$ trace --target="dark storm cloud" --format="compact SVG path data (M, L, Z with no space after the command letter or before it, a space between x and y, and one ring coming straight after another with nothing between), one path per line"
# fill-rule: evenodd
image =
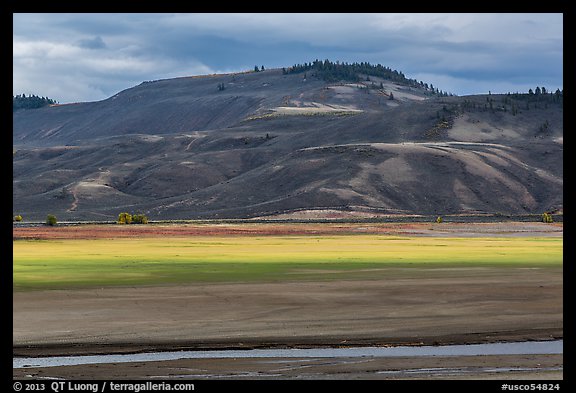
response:
M14 14L13 94L28 93L51 96L62 102L103 99L143 81L197 74L240 71L263 65L267 68L282 67L318 59L379 63L403 72L408 77L431 83L440 88L460 95L502 90L526 91L530 87L547 84L549 89L562 88L563 28L562 14Z

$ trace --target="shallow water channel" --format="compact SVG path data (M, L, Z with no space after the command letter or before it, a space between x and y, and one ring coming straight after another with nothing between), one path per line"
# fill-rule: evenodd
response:
M128 354L44 357L38 358L13 358L13 368L36 367L48 367L92 364L138 362L161 361L184 359L228 358L328 358L351 357L408 357L431 356L462 356L497 355L563 354L563 339L553 341L538 341L503 343L433 346L360 347L338 348L286 349L219 350L159 352Z

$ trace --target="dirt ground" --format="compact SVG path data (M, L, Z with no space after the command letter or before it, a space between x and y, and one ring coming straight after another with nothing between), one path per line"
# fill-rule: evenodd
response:
M101 353L120 353L161 350L228 348L298 347L412 344L456 344L504 341L545 340L563 337L563 272L561 267L486 267L468 268L409 268L392 267L370 280L333 280L318 282L275 282L202 284L153 287L128 287L20 292L13 293L13 356L36 356ZM58 367L38 369L13 369L14 377L56 377L93 379L165 377L202 378L342 378L346 379L429 378L499 378L562 379L562 355L557 355L526 356L425 358L316 359L312 362L277 359L278 363L260 359L231 360L227 359L182 360L167 362ZM513 232L522 235L539 232L562 237L562 226L541 226L530 223L512 227ZM502 233L502 229L487 231L481 225L476 233ZM432 367L448 369L444 372L424 371ZM420 372L398 371L424 369Z

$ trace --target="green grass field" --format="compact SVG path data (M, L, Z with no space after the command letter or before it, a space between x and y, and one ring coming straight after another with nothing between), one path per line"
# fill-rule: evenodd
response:
M176 238L145 238L78 240L17 240L13 242L13 289L17 291L28 290L137 285L155 285L175 283L268 281L289 280L319 280L381 277L392 272L389 268L404 268L425 267L429 269L452 267L495 266L548 266L561 267L563 260L563 238L500 237L496 238L453 238L397 237L370 235L339 235L335 236L270 236L254 237L248 236Z

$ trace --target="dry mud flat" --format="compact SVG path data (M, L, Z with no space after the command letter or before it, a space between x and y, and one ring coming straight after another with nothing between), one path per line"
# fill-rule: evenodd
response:
M80 291L14 293L14 353L21 356L102 353L160 350L218 348L294 347L408 344L438 344L507 341L544 340L563 337L562 296L562 272L557 270L508 270L489 269L451 272L435 278L425 274L418 278L392 277L388 280L238 284L201 285L145 288L115 288ZM294 377L299 371L289 367L283 373L281 367L271 368L271 364L253 359L240 359L236 362L209 359L139 364L118 364L113 374L109 374L110 365L93 365L36 369L14 369L14 376L105 378L112 376L138 378L155 375L222 375L229 365L234 364L227 375L260 377L270 373L275 377ZM444 367L433 359L413 358L392 368L385 359L374 359L369 362L320 360L313 366L302 360L300 371L310 372L310 378L322 378L323 372L342 378L375 378L430 377L439 373L404 374L378 373L374 371ZM561 363L561 356L533 356L525 372L517 371L509 375L541 375L533 371L552 359L555 366ZM518 368L519 357L501 357L502 363L488 363L501 368ZM470 357L456 357L458 366L471 370L476 361ZM557 377L561 372L544 371L545 378Z
M370 280L333 280L318 282L290 282L231 283L18 292L13 297L13 343L15 356L35 356L189 349L341 346L407 344L458 344L505 341L546 340L563 337L563 272L561 267L485 267L453 268L391 268ZM198 359L157 362L14 369L13 377L90 379L131 378L337 378L350 379L459 378L562 379L562 355L509 355L504 356L472 356L440 358L390 358L289 360L235 359ZM519 229L531 224L530 231L562 237L561 226L542 226L531 223L513 227L515 233L524 237L527 232ZM482 236L497 233L480 225ZM415 227L408 227L412 236Z

